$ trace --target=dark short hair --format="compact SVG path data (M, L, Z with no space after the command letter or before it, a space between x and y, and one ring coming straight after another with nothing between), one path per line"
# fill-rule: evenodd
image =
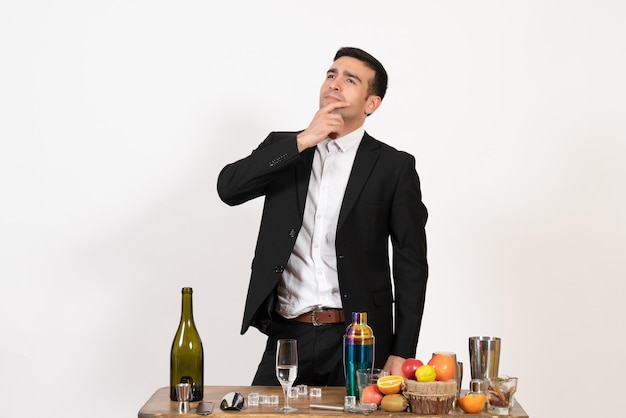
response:
M342 47L337 52L334 58L335 62L338 58L346 56L357 59L362 62L368 67L374 70L375 74L373 82L369 84L368 89L369 94L378 96L383 99L387 89L388 77L387 73L382 64L378 60L368 53L358 48L350 47Z

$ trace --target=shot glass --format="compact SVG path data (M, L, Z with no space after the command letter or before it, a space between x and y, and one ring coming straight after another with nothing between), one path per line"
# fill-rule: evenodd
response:
M508 415L514 404L514 394L517 388L518 378L514 377L502 376L503 377L490 378L486 379L487 383L487 408L489 413L493 413L499 415Z

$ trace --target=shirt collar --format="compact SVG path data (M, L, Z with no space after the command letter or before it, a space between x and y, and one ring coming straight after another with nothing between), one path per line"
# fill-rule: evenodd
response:
M333 141L342 152L346 152L355 147L358 146L365 133L364 126L362 126L351 132L341 137L337 138L333 140L328 138L320 143L319 145L323 145L325 146L328 142Z

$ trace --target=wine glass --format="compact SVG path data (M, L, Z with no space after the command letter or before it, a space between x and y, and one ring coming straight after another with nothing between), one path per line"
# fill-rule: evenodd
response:
M288 393L297 376L298 361L297 356L297 341L294 339L281 339L277 341L276 364L276 375L283 389L284 395L284 405L278 409L278 411L287 412L292 412L298 409L288 406Z

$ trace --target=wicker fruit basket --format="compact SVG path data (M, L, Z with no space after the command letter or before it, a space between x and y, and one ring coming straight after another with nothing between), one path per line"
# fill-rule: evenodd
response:
M404 395L409 401L409 408L412 413L423 415L442 415L447 414L451 411L457 392L457 384L455 380L441 382L437 381L429 382L418 382L413 380L405 379L404 384Z

